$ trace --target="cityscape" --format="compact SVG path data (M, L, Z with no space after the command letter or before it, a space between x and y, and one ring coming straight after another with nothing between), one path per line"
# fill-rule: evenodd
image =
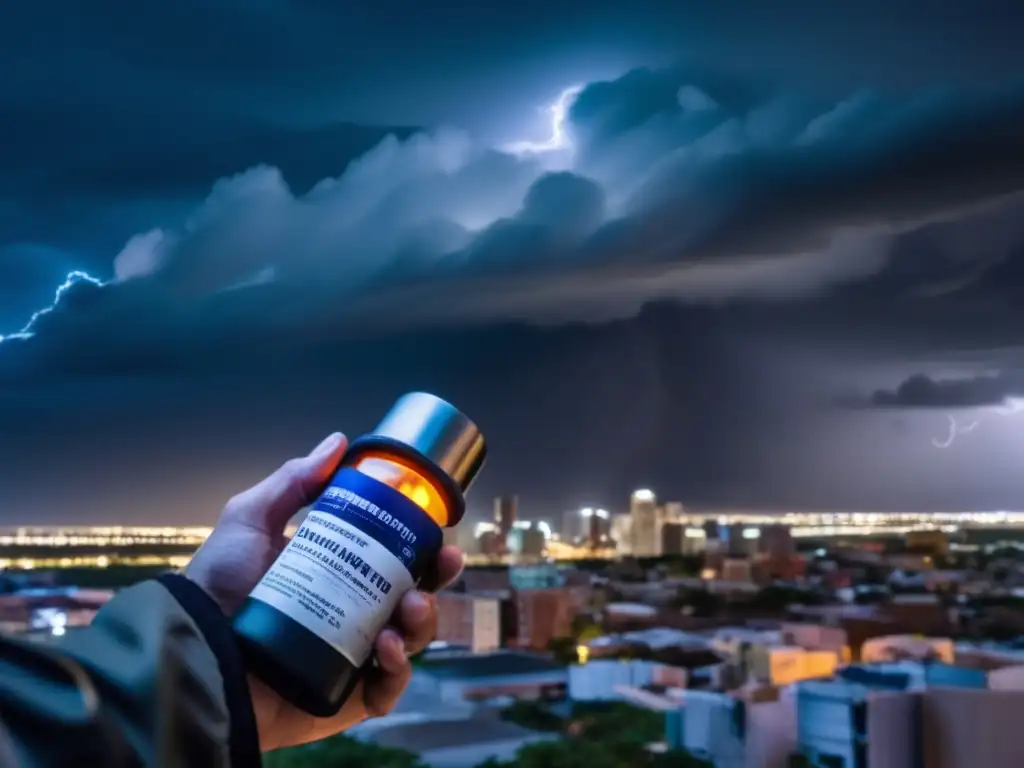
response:
M1024 711L1024 514L1013 512L914 513L698 511L639 488L620 511L584 507L567 511L557 523L523 519L516 495L495 497L492 520L444 530L446 540L466 549L468 566L456 583L438 595L437 639L414 662L413 681L394 711L330 740L331 759L298 746L268 755L269 765L334 765L359 756L408 755L395 764L414 766L569 765L563 752L614 754L617 765L788 768L792 766L1006 766L1024 758L1008 731ZM212 529L200 527L17 527L0 532L4 571L0 576L0 628L44 643L85 626L118 589L147 574L184 566Z
M1024 521L1024 2L753 0L500 0L488 3L53 0L0 5L0 511L0 765L358 768L1024 768Z

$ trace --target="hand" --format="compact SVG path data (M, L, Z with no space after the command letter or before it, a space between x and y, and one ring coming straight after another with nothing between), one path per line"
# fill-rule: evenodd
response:
M228 616L234 613L287 544L283 528L300 509L313 502L331 477L348 445L345 436L333 433L306 457L291 460L260 483L228 501L213 531L186 568L185 574L210 594ZM318 719L288 704L259 679L250 674L249 681L262 751L318 740L343 730L369 717L381 716L389 712L410 681L411 669L407 655L421 651L434 637L437 624L436 597L415 589L404 596L389 628L385 628L376 640L375 651L379 664L367 676L336 716ZM464 566L461 552L455 547L443 547L438 558L438 589L448 585L458 576Z

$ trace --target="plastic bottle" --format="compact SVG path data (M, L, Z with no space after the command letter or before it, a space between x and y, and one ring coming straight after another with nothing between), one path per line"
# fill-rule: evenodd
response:
M464 494L482 466L487 451L477 426L449 403L426 393L411 393L401 398L374 431L352 442L337 471L294 536L236 614L233 625L250 669L284 698L314 716L330 716L338 711L372 661L372 645L407 591L422 583L427 589L442 541L442 528L457 525L465 512Z

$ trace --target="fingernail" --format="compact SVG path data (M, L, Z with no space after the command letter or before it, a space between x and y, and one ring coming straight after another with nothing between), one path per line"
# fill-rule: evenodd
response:
M400 636L395 635L393 641L394 646L398 653L402 656L407 656L406 647L404 640Z
M342 434L336 432L331 434L326 438L309 454L310 458L318 458L334 451L342 437Z

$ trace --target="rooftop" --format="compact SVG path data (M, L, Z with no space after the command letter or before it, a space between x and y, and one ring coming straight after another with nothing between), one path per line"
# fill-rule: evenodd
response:
M457 678L475 678L533 674L563 671L565 667L539 655L505 651L500 651L495 653L485 654L470 654L434 659L424 659L419 665L424 672L436 677Z

